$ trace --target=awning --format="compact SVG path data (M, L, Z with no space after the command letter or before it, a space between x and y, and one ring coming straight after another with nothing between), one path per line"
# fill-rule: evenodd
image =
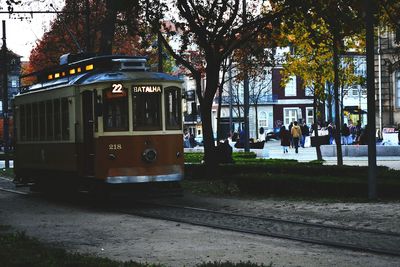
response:
M367 111L363 110L358 108L358 106L345 106L343 110L349 112L351 114L357 115L358 114L367 114Z

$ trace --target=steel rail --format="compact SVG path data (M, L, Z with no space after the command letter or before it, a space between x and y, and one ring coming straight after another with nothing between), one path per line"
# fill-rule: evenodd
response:
M212 210L208 209L193 207L168 204L164 204L148 202L141 202L144 204L148 204L163 207L167 207L184 209L196 211L202 211L217 214L235 216L246 218L255 219L260 219L295 224L309 226L313 226L322 228L335 229L341 230L363 232L368 233L379 234L383 235L396 236L400 237L400 233L396 232L373 229L359 228L346 226L330 225L322 224L307 222L303 222L287 219L283 219L271 217L261 216L257 216L245 214L241 214L223 211Z
M219 211L193 207L137 201L133 202L139 207L131 207L114 209L115 205L111 210L126 214L155 219L159 219L218 229L225 230L247 234L251 234L291 240L345 249L395 256L400 256L400 233L370 229L320 224L305 222L300 222L286 219L272 218L232 213L223 211ZM326 237L318 238L303 236L297 236L287 232L279 233L279 230L261 230L249 227L241 227L229 225L226 220L219 219L220 223L212 222L208 222L198 218L205 218L207 213L216 216L222 216L231 217L231 221L235 222L241 219L266 221L274 224L273 226L279 226L285 224L296 226L323 229L320 231L330 231L328 230L340 231L344 234L350 232L357 234L370 234L376 237L387 238L392 238L396 239L395 245L389 248L379 247L371 247L366 244L353 244L349 242L342 241L340 242L332 240ZM171 209L198 213L195 215L202 215L192 219L182 216L173 216ZM32 193L19 191L0 187L0 191L24 195L33 195ZM159 208L156 211L155 207Z
M23 195L30 195L30 193L19 191L11 189L4 188L0 187L0 191L2 191L12 193Z
M367 229L359 229L351 227L333 226L288 220L283 219L259 217L255 216L237 214L197 208L169 205L149 203L141 203L148 205L147 209L142 207L138 208L118 209L118 211L127 214L156 219L160 219L177 222L223 230L227 230L237 232L285 239L340 248L394 256L400 256L400 234L398 233ZM151 212L151 205L162 208L187 210L204 214L206 213L223 216L231 216L237 219L244 218L252 220L262 220L269 221L276 224L290 224L295 226L299 226L311 228L318 228L324 231L334 230L335 231L342 231L343 233L354 232L354 237L358 234L369 234L385 238L393 238L397 240L395 246L389 248L379 247L372 247L362 243L354 244L344 241L340 242L331 240L328 238L316 238L304 236L297 236L293 234L288 234L271 231L254 229L243 227L232 226L229 222L221 225L217 223L203 221L196 219L185 218L182 216L172 216L170 211L165 211L163 214ZM230 221L234 222L235 220Z

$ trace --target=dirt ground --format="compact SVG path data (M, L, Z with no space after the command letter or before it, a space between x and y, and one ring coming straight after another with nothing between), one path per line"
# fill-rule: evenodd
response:
M91 207L86 204L73 204L36 197L28 197L0 191L0 224L13 226L17 231L25 231L27 235L35 237L42 241L59 247L63 247L70 251L88 253L119 260L131 260L140 262L161 263L167 266L194 266L199 263L213 261L230 261L234 262L247 261L284 266L400 266L400 257L394 257L334 248L281 239L264 237L219 230L167 221L143 218ZM267 199L263 200L241 200L225 198L207 198L187 195L183 198L169 201L178 202L185 201L186 205L202 207L213 207L217 209L257 215L271 216L332 224L355 226L400 232L400 203L317 203L310 201L294 201Z

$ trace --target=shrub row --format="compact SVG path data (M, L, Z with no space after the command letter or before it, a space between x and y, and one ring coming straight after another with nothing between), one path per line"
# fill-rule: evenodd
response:
M217 166L213 171L201 164L190 164L185 166L185 179L225 180L228 183L235 183L241 192L253 194L266 194L316 196L359 197L366 197L368 190L368 167L340 166L325 166L318 164L283 162L275 161L273 162L229 164ZM379 167L377 180L378 184L378 192L381 197L396 198L400 198L400 178L400 172Z

